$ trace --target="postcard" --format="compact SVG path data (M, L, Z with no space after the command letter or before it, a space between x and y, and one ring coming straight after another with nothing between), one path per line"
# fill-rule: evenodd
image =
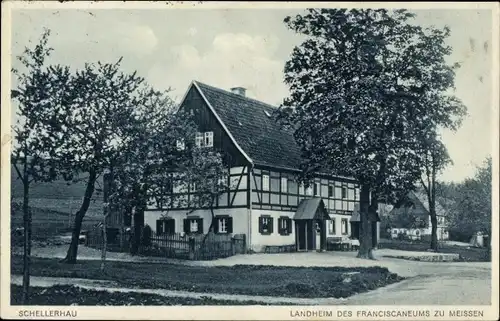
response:
M1 316L10 319L233 320L499 320L498 289L499 4L483 2L465 3L304 2L6 1L2 4Z

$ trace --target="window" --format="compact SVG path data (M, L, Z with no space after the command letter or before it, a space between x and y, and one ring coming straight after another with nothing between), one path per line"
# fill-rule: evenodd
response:
M269 175L263 175L262 178L262 189L265 191L269 191Z
M184 233L189 234L202 234L203 232L203 219L201 218L186 218L188 219L184 219Z
M199 148L203 146L203 133L197 132L196 134L196 138L195 142L196 146L197 147Z
M342 199L347 198L347 189L346 187L342 187Z
M190 186L190 192L192 193L196 192L197 187L196 184L197 183L191 183Z
M185 143L183 139L181 139L176 141L176 147L178 151L183 151L185 148Z
M204 133L204 146L207 147L213 147L213 132L211 131Z
M289 217L285 216L281 216L278 220L278 224L279 228L278 231L280 235L288 235L292 233L292 221Z
M313 188L310 186L306 188L306 195L310 195L309 196L313 195Z
M232 217L228 216L216 216L215 219L215 229L216 233L223 234L232 233Z
M329 222L329 234L331 235L335 235L336 233L335 218L332 218Z
M175 220L171 218L160 218L160 219L156 221L156 234L159 235L170 234L174 234L175 232Z
M190 232L193 233L199 232L198 231L198 222L194 220L190 221Z
M328 197L330 197L330 198L334 196L333 190L333 186L328 186Z
M281 191L282 193L286 193L287 191L288 179L283 177L281 179Z
M273 233L273 219L271 216L267 215L264 215L259 217L259 232L262 234L269 235Z
M316 183L318 182L314 183L313 187L314 189L314 194L315 196L319 196L320 194L320 183Z
M348 233L348 220L346 218L342 218L341 223L341 232L343 235L347 235Z
M300 184L299 189L299 195L304 195L305 193L304 189L304 185L302 184Z

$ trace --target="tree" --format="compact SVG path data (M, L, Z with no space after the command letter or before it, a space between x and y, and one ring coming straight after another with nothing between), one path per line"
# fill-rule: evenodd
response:
M306 14L284 18L289 28L306 36L306 40L293 50L291 58L285 65L285 83L289 86L291 95L283 101L281 118L295 129L295 138L301 148L305 160L302 167L306 176L318 171L353 177L360 183L360 216L361 220L359 257L372 258L372 246L369 221L374 219L379 199L395 199L413 188L420 175L420 169L417 162L418 143L422 132L434 130L437 126L452 127L456 122L455 117L462 112L463 106L460 101L446 92L453 84L455 66L446 65L444 58L452 50L444 44L450 30L426 29L409 22L415 15L404 10L368 9L309 9Z
M145 209L150 205L161 207L174 201L172 194L167 192L172 186L175 179L185 177L187 164L191 162L191 154L193 149L194 141L186 140L185 137L193 137L196 131L190 115L178 110L174 103L168 95L168 91L162 92L150 88L147 95L149 98L140 105L136 106L137 113L133 125L128 128L128 134L131 138L130 142L121 152L115 163L114 169L113 188L110 198L111 211L120 212L130 216L133 210L134 229L132 247L132 253L136 253L140 239Z
M465 236L467 241L477 232L481 232L489 236L489 248L491 251L492 215L492 204L491 200L492 194L492 160L489 156L480 167L478 167L474 177L465 179L464 181L457 184L450 196L452 199L451 211L453 214L451 218L451 228L454 232Z
M138 113L137 107L145 104L155 92L150 90L145 90L142 85L144 80L135 73L129 74L120 71L121 58L115 63L108 63L86 64L84 68L76 72L71 88L72 100L66 106L64 113L64 123L70 136L66 142L64 162L68 164L73 168L75 173L84 173L88 175L85 192L81 206L76 213L70 246L63 262L70 263L76 263L79 236L83 220L88 209L95 190L96 181L105 169L115 166L123 151L134 138L129 134L135 124Z
M42 181L47 182L55 179L61 169L57 164L62 141L65 139L59 128L56 118L64 102L67 98L66 91L70 78L69 70L60 66L46 66L45 62L53 49L47 45L51 30L46 29L43 33L39 42L34 48L26 47L22 55L16 57L25 71L11 70L18 85L11 92L11 97L17 104L17 122L13 127L14 141L11 160L17 174L23 185L23 212L24 234L23 275L23 303L27 305L29 298L29 287L32 223L32 215L29 203L30 184L35 181Z
M421 140L420 161L419 163L422 169L422 174L420 180L421 185L426 195L429 209L429 215L431 219L431 238L430 249L437 251L438 249L437 226L436 201L437 203L437 192L439 188L439 183L437 180L437 175L451 162L445 145L435 137L424 139Z
M210 148L195 148L192 154L192 162L188 165L186 178L190 185L196 187L194 196L188 207L192 208L192 211L200 207L204 208L209 207L211 214L211 221L208 234L205 235L202 241L203 246L209 233L215 232L214 229L215 215L214 210L215 202L220 196L229 191L229 186L228 182L229 174L227 167L220 152Z

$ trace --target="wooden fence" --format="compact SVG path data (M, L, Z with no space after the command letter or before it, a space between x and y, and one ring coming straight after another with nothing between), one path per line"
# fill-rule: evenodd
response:
M175 233L176 234L166 234L158 235L152 231L150 242L144 242L139 247L139 255L167 257L174 258L194 260L210 260L232 256L236 254L242 254L246 252L246 239L244 234L230 235L232 234L216 234L212 233L206 234L195 234L191 235Z
M246 253L246 236L243 234L230 235L232 234L216 234L212 233L206 234L197 234L189 235L176 233L174 234L163 234L159 235L152 231L149 239L143 237L141 243L138 248L138 255L157 257L164 257L191 260L212 260ZM86 236L85 245L97 249L102 249L103 238L101 229L98 228L88 232ZM112 251L119 251L126 252L130 250L129 235L122 243L116 241L112 242L108 239L107 250Z

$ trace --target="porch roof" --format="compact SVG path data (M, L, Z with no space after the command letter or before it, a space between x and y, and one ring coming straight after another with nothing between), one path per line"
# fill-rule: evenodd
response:
M329 216L323 201L321 198L312 198L308 199L305 199L301 201L294 216L293 220L302 220L323 219L330 219L330 216Z

